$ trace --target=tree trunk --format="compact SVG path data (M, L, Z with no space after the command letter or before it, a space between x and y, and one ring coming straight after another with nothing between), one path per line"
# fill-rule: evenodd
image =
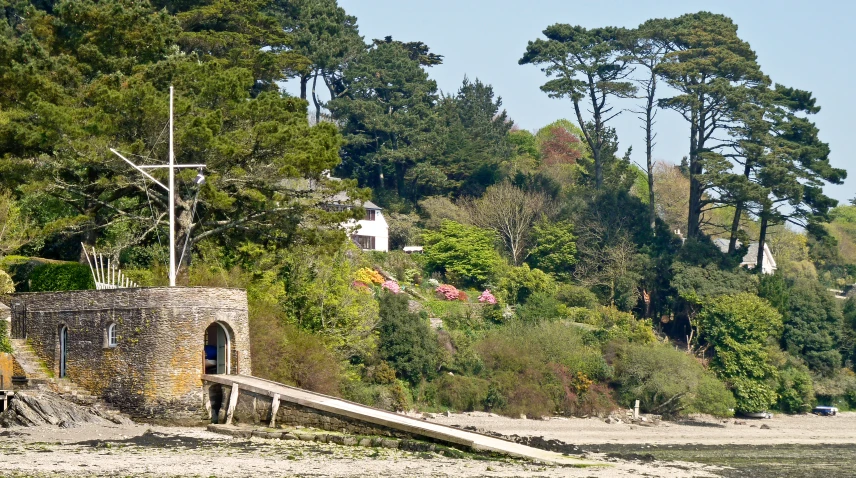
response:
M688 213L687 238L698 238L700 230L699 224L700 220L701 186L697 177L700 172L700 161L698 155L698 143L699 127L697 122L698 114L693 110L691 125L691 134L690 155L689 157L690 191Z
M733 253L736 249L737 235L739 227L740 219L743 211L744 201L738 201L735 212L731 228L731 233L730 237L728 253ZM744 176L748 179L751 172L750 160L746 157L746 162L744 170Z
M742 214L743 210L743 202L738 202L735 208L735 212L731 228L729 244L728 249L728 254L732 253L736 250L737 242L737 235L739 228L740 218Z
M656 77L652 68L650 86L648 90L646 110L646 149L647 175L649 191L649 216L651 229L656 237L656 211L654 187L653 162L653 142L654 138L653 131L653 124L655 109Z
M315 124L317 125L320 121L320 103L318 100L316 93L316 88L318 76L318 72L316 72L314 76L312 87L312 96L313 102L315 106Z
M307 74L305 75L301 75L300 78L300 98L304 100L308 99L307 98L307 87L310 76L311 75Z
M756 265L756 269L759 273L763 273L764 249L768 224L769 210L769 205L765 204L761 216L761 221L758 245L758 253Z

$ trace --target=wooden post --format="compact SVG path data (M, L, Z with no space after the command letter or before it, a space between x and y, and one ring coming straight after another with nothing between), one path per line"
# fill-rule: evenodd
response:
M633 412L634 419L638 419L639 417L639 410L640 402L637 398L637 400L635 400L634 410L634 414Z
M271 412L271 416L269 425L270 429L275 427L276 418L278 410L280 403L280 394L274 394L272 398Z
M237 383L233 383L230 395L227 411L225 425L231 425L235 408L237 404L239 393L239 387Z
M209 420L213 419L212 405L211 401L210 392L211 385L207 382L204 382L203 387L203 404L205 411L206 409L207 416Z

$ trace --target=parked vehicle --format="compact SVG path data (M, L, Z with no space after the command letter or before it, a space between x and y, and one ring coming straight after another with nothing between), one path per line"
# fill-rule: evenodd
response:
M812 409L812 413L821 416L836 416L839 411L837 407L827 406L817 406Z

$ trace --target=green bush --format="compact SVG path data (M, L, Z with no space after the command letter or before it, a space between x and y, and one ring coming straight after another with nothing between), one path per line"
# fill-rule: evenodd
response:
M718 415L727 415L730 408L734 407L734 399L725 386L714 377L691 355L668 346L627 344L618 347L615 365L615 381L620 402L624 406L631 407L636 399L640 400L640 408L647 413L661 414L665 416L677 416L695 412L700 412Z
M9 275L4 271L0 269L0 295L5 294L10 294L15 292L15 285L13 281Z
M0 320L0 353L11 353L13 352L9 338L8 323L4 320Z
M493 278L503 261L495 247L497 239L494 233L487 230L450 221L444 219L439 231L429 231L424 234L425 250L424 257L426 268L431 272L440 272L445 274L450 282L459 281L458 285L469 285L480 286Z
M45 264L37 266L32 272L29 277L29 288L30 292L87 290L95 288L94 280L90 268L86 265L74 263L64 263L62 264Z
M558 301L554 294L543 292L538 292L529 297L525 304L517 308L517 315L519 319L526 323L534 324L543 321L554 321L569 318L568 307Z
M440 352L436 335L429 325L427 319L408 310L408 300L405 295L383 292L379 298L380 312L378 353L380 358L388 362L395 370L399 378L407 381L413 385L420 383L423 378L432 378L436 373L440 359Z
M344 378L343 365L319 336L312 334L284 321L279 311L273 306L253 300L250 304L250 340L254 374L262 378L292 385L328 395L339 395Z
M736 409L745 412L757 412L766 410L775 404L777 396L776 392L767 382L776 377L776 370L769 360L769 352L766 344L769 339L777 339L782 325L781 316L768 302L752 294L742 293L741 294L722 296L704 300L702 310L698 317L699 330L703 339L714 348L715 353L710 363L711 367L721 379L731 384L734 395L737 400Z
M586 288L569 284L561 284L556 293L556 298L562 303L568 307L575 307L591 309L597 308L600 305L596 296L593 292Z
M612 370L604 360L598 347L587 345L584 340L586 332L572 325L555 322L531 326L516 323L490 331L474 345L484 367L481 376L490 382L485 402L488 408L509 416L524 414L535 417L556 412L568 414L585 413L606 413L615 406L608 397L601 397L603 391L593 386L595 382L604 382L610 378Z
M539 269L531 269L527 263L519 267L511 267L499 280L497 288L497 296L501 298L503 303L512 304L524 304L532 294L543 293L555 294L555 285L553 280L550 276Z
M458 375L451 375L445 374L433 382L436 387L436 398L439 405L453 410L462 411L470 411L483 410L485 407L485 401L488 394L489 382L483 379Z
M780 350L777 346L771 344L769 348L770 364L778 370L776 381L776 390L778 397L776 404L777 409L786 413L806 413L810 411L815 400L813 382L809 369L800 359Z

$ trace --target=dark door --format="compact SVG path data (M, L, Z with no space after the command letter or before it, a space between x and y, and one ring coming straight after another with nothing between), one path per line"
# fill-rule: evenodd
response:
M68 331L67 327L63 326L60 331L60 363L59 378L66 378L67 351Z

